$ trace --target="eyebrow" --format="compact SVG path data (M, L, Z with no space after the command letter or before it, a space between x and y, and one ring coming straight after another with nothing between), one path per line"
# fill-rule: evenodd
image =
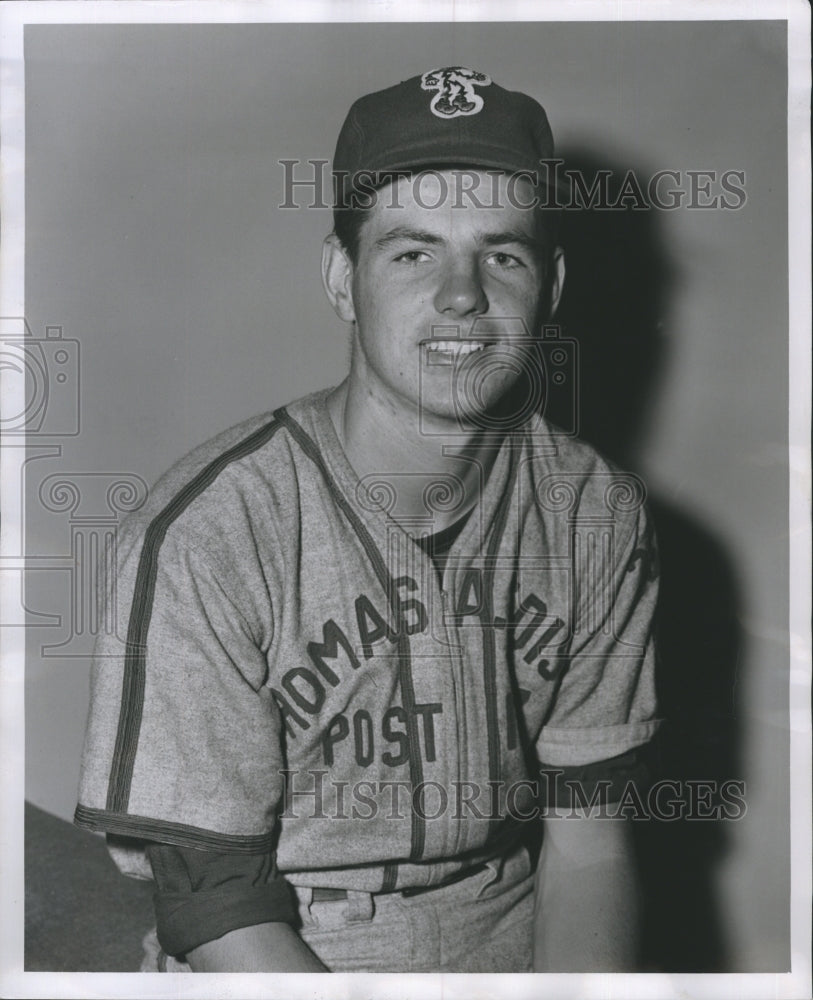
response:
M513 229L494 233L486 233L482 235L481 240L487 246L496 246L510 244L515 244L521 246L530 251L535 252L539 252L541 245L540 241L534 237L520 230Z
M389 231L375 241L374 247L379 248L385 248L394 243L407 241L420 243L428 245L438 245L444 242L443 238L426 231L413 229L403 226L398 226Z
M385 248L395 243L404 242L415 242L427 245L439 245L446 242L443 237L423 230L412 229L405 226L397 226L376 240L374 246L379 249ZM537 253L542 249L540 241L520 230L512 229L498 232L487 232L478 237L479 241L486 246L490 247L511 244L519 245L532 252Z

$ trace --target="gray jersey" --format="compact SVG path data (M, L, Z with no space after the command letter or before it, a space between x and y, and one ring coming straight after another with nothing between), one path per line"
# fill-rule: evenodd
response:
M118 628L96 649L77 823L134 839L237 852L260 852L276 846L278 866L294 884L374 890L433 884L504 849L527 813L538 766L564 769L603 762L648 742L655 730L653 619L657 587L657 564L640 481L611 467L581 442L548 433L543 422L506 435L472 515L450 549L441 580L421 547L395 518L397 498L373 480L359 483L338 442L321 392L233 429L196 450L169 472L119 534L117 588L108 597ZM137 849L116 855L124 871L150 875Z

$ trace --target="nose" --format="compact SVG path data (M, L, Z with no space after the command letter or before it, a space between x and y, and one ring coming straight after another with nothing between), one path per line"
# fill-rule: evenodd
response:
M466 317L479 315L486 312L489 304L483 285L478 262L474 260L457 260L449 265L444 274L440 285L435 296L434 305L438 313L450 316Z

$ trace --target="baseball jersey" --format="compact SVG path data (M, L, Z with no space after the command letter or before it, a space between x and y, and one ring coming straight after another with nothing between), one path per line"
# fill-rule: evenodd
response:
M117 575L106 601L115 628L100 639L92 668L91 701L76 823L118 836L114 856L125 873L150 877L143 841L250 854L276 849L278 869L294 884L375 891L432 885L502 851L528 813L537 767L568 769L614 758L646 743L655 731L653 619L657 587L657 562L640 479L612 468L584 443L552 433L541 417L505 435L472 513L448 551L441 576L415 537L437 529L399 518L397 489L373 476L359 481L344 454L327 410L327 389L232 429L194 451L158 482L146 505L122 525L117 544ZM425 491L428 511L454 507L456 482L435 476Z

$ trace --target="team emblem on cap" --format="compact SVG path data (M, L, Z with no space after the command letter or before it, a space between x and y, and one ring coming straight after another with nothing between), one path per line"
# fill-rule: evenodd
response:
M425 90L438 90L431 102L430 109L435 116L442 118L454 118L460 116L477 114L484 106L483 98L474 91L475 86L489 86L492 82L488 75L463 67L448 67L425 72L421 78L421 87Z

